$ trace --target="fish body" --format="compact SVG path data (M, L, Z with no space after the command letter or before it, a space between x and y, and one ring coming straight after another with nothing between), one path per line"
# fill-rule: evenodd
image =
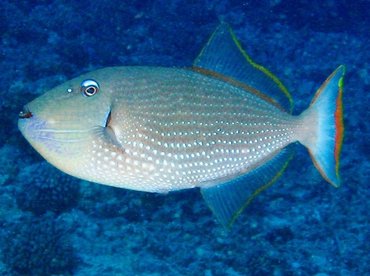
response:
M298 141L306 146L314 157L319 147L330 143L333 152L330 158L319 156L315 163L326 179L334 185L339 185L338 170L330 162L329 169L326 161L339 158L340 144L341 130L327 136L327 131L323 125L326 119L320 106L328 102L318 94L310 109L297 116L293 116L278 101L258 90L269 82L275 91L286 92L280 82L266 70L259 68L251 61L244 63L251 72L245 76L240 71L240 66L226 66L214 69L213 54L208 54L221 36L233 35L225 26L221 26L215 33L192 68L137 67L109 67L82 75L55 88L28 104L20 115L19 128L31 145L52 164L68 174L97 183L146 192L167 192L196 187L200 187L206 200L222 223L228 222L246 200L265 185L272 183L286 166L288 158L286 152L287 146ZM236 206L224 211L221 206L226 199L221 194L231 181L245 177L253 184L237 184L226 192L229 201L238 196L232 195L242 188L241 198L236 200ZM336 100L343 74L341 67L328 80L321 89L334 91ZM341 116L338 112L341 101L334 108L334 128L339 130Z

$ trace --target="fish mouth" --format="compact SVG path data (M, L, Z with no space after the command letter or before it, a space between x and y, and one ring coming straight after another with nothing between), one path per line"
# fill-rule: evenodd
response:
M33 115L31 111L29 109L27 105L26 105L22 107L24 108L19 112L18 118L21 119L28 119L32 117Z

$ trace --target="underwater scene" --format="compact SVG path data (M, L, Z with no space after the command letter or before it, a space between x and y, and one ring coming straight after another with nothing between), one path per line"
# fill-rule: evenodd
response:
M316 275L370 275L370 161L370 93L370 2L365 0L312 0L208 1L161 0L121 1L1 0L0 5L0 106L2 114L0 132L0 275L205 275Z

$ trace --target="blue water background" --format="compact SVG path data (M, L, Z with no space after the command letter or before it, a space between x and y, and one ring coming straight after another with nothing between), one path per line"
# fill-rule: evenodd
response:
M0 5L0 106L1 110L0 149L0 275L281 275L370 275L369 189L370 49L370 1L320 0L202 1L166 0L143 1L22 1L1 0ZM278 76L294 95L296 115L307 107L316 89L338 65L345 64L347 68L345 83L344 105L346 130L341 164L342 186L337 190L324 181L313 165L306 151L301 149L281 180L259 196L241 216L229 232L217 223L196 189L162 195L142 193L93 184L64 175L46 163L27 143L17 129L17 114L23 105L52 87L84 72L108 66L133 65L190 66L211 33L222 19L230 24L246 50L256 62L263 64Z

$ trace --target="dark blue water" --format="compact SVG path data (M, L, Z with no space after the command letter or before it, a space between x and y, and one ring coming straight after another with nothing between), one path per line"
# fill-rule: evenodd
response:
M107 1L76 1L67 4L63 1L20 1L1 0L0 5L0 91L1 95L0 162L0 275L277 275L365 275L370 273L369 161L370 77L370 4L364 0L293 1L275 0L249 1ZM314 167L306 151L302 148L280 181L259 196L228 232L216 222L197 189L161 195L136 192L88 183L63 174L46 163L25 140L17 129L17 114L23 105L50 88L84 72L108 66L134 65L189 66L221 20L228 22L233 28L247 52L259 63L263 64L278 76L291 91L295 100L295 114L307 107L316 89L339 64L347 66L344 100L346 130L341 165L343 186L336 190L323 180Z

